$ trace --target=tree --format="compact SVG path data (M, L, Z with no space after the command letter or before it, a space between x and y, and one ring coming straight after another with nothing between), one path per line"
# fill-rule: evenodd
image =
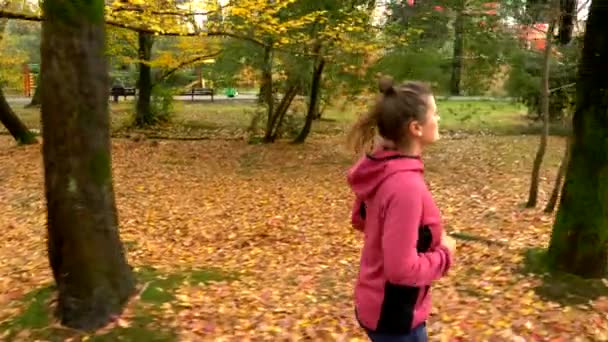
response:
M450 83L450 95L456 96L461 95L461 89L462 63L464 51L464 36L466 0L459 0L455 6L456 16L454 23L454 41L453 45L452 68Z
M608 0L593 0L591 4L584 39L582 55L579 66L577 84L576 107L573 117L573 131L570 155L565 180L548 250L548 262L552 267L584 277L605 277L608 261L608 210L608 145L608 121L606 115L608 108L608 65L604 62L608 53L608 40L604 39L608 28Z
M559 19L559 8L554 4L550 4L552 12L557 13L550 16L550 22L546 34L546 43L543 55L543 65L541 82L540 86L541 92L541 108L543 120L543 131L541 135L540 142L533 164L528 200L526 204L527 209L535 207L537 203L540 169L543 161L546 149L549 132L549 104L550 96L549 87L550 67L552 48L553 34L556 24Z
M562 188L562 183L570 157L570 143L569 138L566 143L566 147L560 163L556 177L554 182L554 186L549 199L546 206L544 210L545 213L552 213L555 209L560 192Z
M0 89L0 122L6 127L9 132L17 142L19 144L33 144L38 142L35 136L25 125L13 111L7 101L1 88ZM0 41L4 39L4 34L8 21L7 19L0 19Z
M144 127L153 123L153 114L151 110L151 100L153 83L150 62L152 58L152 49L154 42L154 37L148 33L142 32L138 32L138 37L139 47L138 51L139 57L139 77L137 83L137 87L139 90L136 107L135 125L138 127Z
M6 127L10 134L11 134L18 144L34 144L38 142L35 136L25 125L13 111L7 101L1 88L0 89L0 122Z
M69 327L84 330L92 330L103 326L119 313L134 290L134 278L127 262L118 231L118 225L112 177L108 108L109 82L105 55L104 0L75 1L45 0L43 4L44 17L41 48L41 59L43 156L48 218L48 257L58 292L57 314L63 324Z
M261 42L252 47L248 56L241 56L240 60L246 60L260 72L260 101L266 109L266 125L263 141L269 143L275 141L278 137L293 99L300 93L309 96L309 114L295 142L304 142L311 129L321 91L322 78L326 64L336 64L341 55L361 54L374 48L369 39L368 13L370 2L366 0L317 2L281 0L276 2L270 7L267 3L256 0L243 0L233 2L227 9L225 28L231 27L235 30L239 29L251 38L249 42ZM251 8L256 8L265 13L251 12ZM236 60L233 56L231 65L235 65ZM279 100L277 93L284 94ZM367 39L363 41L364 32Z

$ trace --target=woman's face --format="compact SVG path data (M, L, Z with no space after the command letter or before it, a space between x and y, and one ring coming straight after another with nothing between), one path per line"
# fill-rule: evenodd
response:
M426 120L422 121L414 121L410 126L410 134L423 145L427 145L433 143L439 139L439 122L440 118L437 112L437 108L435 99L432 95L427 98L428 103L426 116Z

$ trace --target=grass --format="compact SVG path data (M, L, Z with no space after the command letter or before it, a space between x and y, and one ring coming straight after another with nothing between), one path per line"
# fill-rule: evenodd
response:
M504 135L537 134L541 131L541 123L534 123L527 119L525 106L509 101L460 101L459 100L438 100L438 109L441 116L441 128L443 132L458 133L478 133ZM224 137L238 137L245 134L255 112L261 110L250 102L203 102L175 101L173 120L170 124L143 131L143 133L151 136L178 137L202 137L223 132ZM366 108L360 105L338 103L327 109L323 119L316 122L313 127L313 133L336 135L343 133ZM115 134L134 132L130 127L133 108L133 101L116 103L110 103L111 127ZM15 111L29 128L40 129L39 109L14 106ZM291 108L296 115L295 126L303 122L306 109L304 101L296 101ZM567 133L561 125L556 124L551 127L552 134L563 135ZM300 127L294 127L296 132Z
M135 273L139 284L145 286L139 295L139 302L134 304L134 316L130 318L128 326L117 326L108 331L89 336L89 341L173 341L177 338L175 332L170 328L162 324L162 306L175 300L175 293L182 285L204 285L214 281L232 280L237 279L235 275L225 273L217 269L194 269L165 274L151 267L142 267ZM26 339L56 341L62 341L67 338L84 335L82 333L61 327L53 322L52 309L52 303L54 292L54 286L46 286L30 292L20 300L22 308L20 313L0 325L0 338L8 341Z
M235 275L228 275L214 269L196 269L169 274L163 274L151 267L144 267L138 271L138 275L140 282L148 284L146 288L140 295L140 301L158 306L171 301L175 299L175 290L185 283L196 285L206 284L212 281L230 280L235 279Z

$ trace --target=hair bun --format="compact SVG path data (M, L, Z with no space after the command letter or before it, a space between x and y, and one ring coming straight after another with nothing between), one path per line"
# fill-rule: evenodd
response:
M383 76L379 81L379 89L381 93L385 95L394 94L395 92L393 79L387 76Z

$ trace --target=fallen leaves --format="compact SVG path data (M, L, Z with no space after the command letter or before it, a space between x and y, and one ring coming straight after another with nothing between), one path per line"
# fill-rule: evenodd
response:
M152 266L167 271L210 266L238 274L238 279L201 284L184 282L176 290L174 300L161 306L158 320L178 331L180 340L253 341L263 340L284 341L307 340L360 341L366 340L354 317L352 290L358 269L361 235L348 226L352 196L343 177L351 158L342 151L339 140L322 138L303 146L282 145L255 146L236 141L145 141L115 140L113 144L114 179L123 241L127 248L129 261L136 266ZM457 260L448 276L436 283L433 290L434 310L428 325L432 341L568 341L607 340L608 324L606 297L590 298L583 308L542 297L536 289L544 285L542 278L522 273L524 249L547 246L552 218L535 210L522 210L536 139L523 137L469 137L465 139L441 141L425 158L428 180L441 209L448 230L481 238L483 240L459 240ZM0 137L0 226L5 228L0 251L0 302L9 303L0 310L0 321L16 314L15 298L51 280L45 253L45 215L39 147L14 148L8 137ZM545 170L541 204L550 188L556 169ZM125 328L131 324L128 311L113 326ZM561 151L551 149L548 160L559 160ZM563 146L562 142L550 141L550 146Z

